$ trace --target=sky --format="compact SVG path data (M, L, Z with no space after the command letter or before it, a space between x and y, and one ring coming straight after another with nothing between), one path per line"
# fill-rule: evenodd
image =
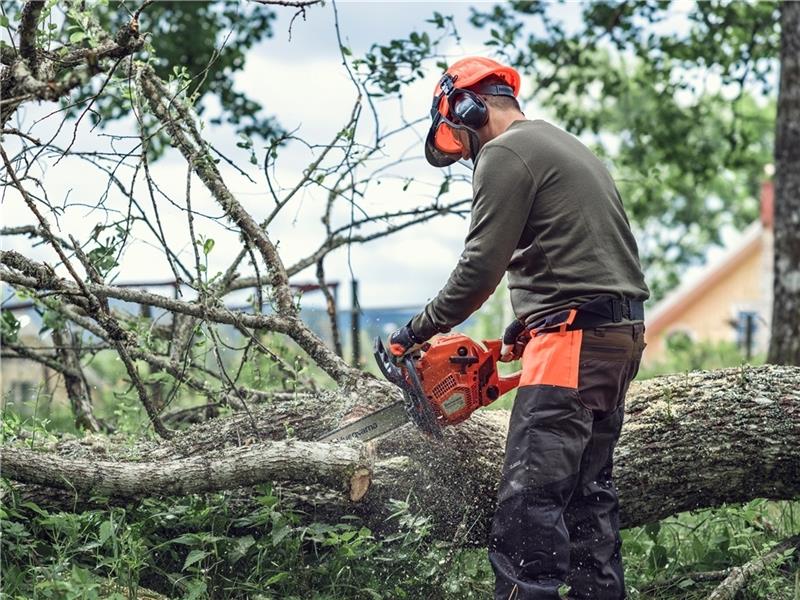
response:
M245 68L233 80L233 87L261 103L286 128L312 143L324 144L345 125L357 93L342 63L333 15L336 8L343 43L358 58L374 44L408 36L409 31L429 27L425 22L436 11L453 17L461 38L447 40L442 49L450 62L467 55L490 55L483 43L486 35L468 25L471 2L342 2L311 7L288 28L295 11L278 7L273 36L248 52ZM447 216L366 244L337 250L326 261L327 280L340 282L339 306L349 306L350 279L358 279L362 306L422 306L436 294L457 262L469 224L467 218ZM107 206L125 209L120 195L107 188L107 178L81 160L44 157L31 169L56 208L48 216L59 233L85 240L94 228L115 217L94 208L102 198ZM430 204L437 192L442 175L422 159L422 142L428 126L427 120L385 146L382 165L403 155L414 157L372 179L356 210L344 205L333 214L335 222L344 225L361 209L376 214ZM323 240L320 219L326 198L319 190L305 189L295 196L268 230L287 266L310 253ZM187 164L181 155L172 150L151 167L153 178L167 197L155 198L162 226L171 244L188 264L193 264L193 250L183 207L187 182ZM273 209L262 168L249 164L249 151L237 148L238 139L229 127L205 124L206 138L249 174L255 184L224 164L219 165L229 188L258 221ZM216 241L207 261L209 274L224 270L242 248L237 233L224 230L224 215L196 177L190 178L192 207L209 217L194 220L195 236ZM173 272L151 235L137 228L136 238L122 257L116 282L170 280ZM408 120L427 116L434 87L441 73L430 67L423 78L405 89L402 107L395 101L376 103L384 127L399 124L401 115ZM296 143L281 151L273 179L285 190L291 189L317 154ZM109 134L136 135L133 119L114 121L106 131L92 130L86 119L75 131L74 150L89 152L110 149ZM43 139L55 138L63 147L70 143L74 131L71 126L55 132L59 119L45 118L56 105L45 104L20 110L20 123L36 123L32 133ZM18 195L7 190L2 200L2 224L8 226L33 223L33 218ZM24 238L4 239L5 246L55 264L53 252ZM447 199L470 198L469 169L458 164L453 169L464 181L453 183ZM580 4L567 2L561 9L565 24L578 23ZM371 117L361 119L356 139L367 141L373 136ZM136 187L136 198L152 214L151 200L145 185ZM315 280L314 269L307 269L292 280L298 284ZM528 118L537 118L547 113L538 106L524 106ZM321 305L322 297L312 294L303 301ZM132 147L130 141L114 140L114 148ZM531 92L523 72L522 97ZM255 149L260 164L265 150L258 143Z

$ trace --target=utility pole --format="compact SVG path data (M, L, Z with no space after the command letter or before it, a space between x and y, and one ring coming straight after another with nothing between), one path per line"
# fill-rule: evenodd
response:
M360 367L360 308L358 298L358 281L353 279L351 283L351 331L352 353L352 364L356 367Z

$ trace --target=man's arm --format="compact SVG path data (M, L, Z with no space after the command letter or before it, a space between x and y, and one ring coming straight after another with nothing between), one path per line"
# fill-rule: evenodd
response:
M415 336L420 339L428 339L437 333L449 331L452 327L462 322L480 307L494 291L501 280L522 234L532 208L536 187L535 182L528 168L516 153L502 145L489 145L481 152L473 181L473 201L470 227L460 259L444 287L422 312L411 320L410 325Z

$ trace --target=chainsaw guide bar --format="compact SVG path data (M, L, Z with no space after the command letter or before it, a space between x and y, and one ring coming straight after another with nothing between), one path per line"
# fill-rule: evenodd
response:
M344 442L355 440L364 442L384 434L408 422L408 418L403 400L399 401L384 408L363 417L331 432L322 437L317 441L328 442Z

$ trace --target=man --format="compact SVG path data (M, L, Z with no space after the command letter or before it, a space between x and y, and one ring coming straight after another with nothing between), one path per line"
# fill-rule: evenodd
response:
M616 490L612 482L612 454L622 426L624 397L630 381L636 374L643 349L643 302L649 295L640 267L638 251L616 187L605 166L576 138L542 120L526 120L517 103L520 81L517 71L486 58L466 58L452 65L437 84L431 115L434 120L424 147L427 160L439 168L470 157L474 163L471 223L460 260L443 289L416 317L389 337L391 352L400 357L436 334L448 331L484 304L507 271L512 305L517 319L504 334L503 360L522 358L523 373L511 416L503 472L489 546L489 557L496 575L496 600L512 600L573 598L598 600L624 598Z

